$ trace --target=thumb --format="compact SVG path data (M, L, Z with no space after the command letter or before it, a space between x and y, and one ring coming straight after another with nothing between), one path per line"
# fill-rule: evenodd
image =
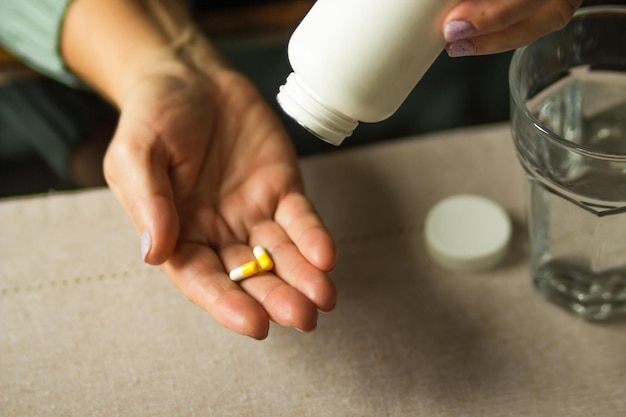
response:
M144 126L125 122L123 115L117 130L104 158L104 173L110 188L129 216L141 237L141 252L144 262L155 265L165 262L174 250L179 235L179 221L168 171L168 158L165 149L158 146L158 135Z

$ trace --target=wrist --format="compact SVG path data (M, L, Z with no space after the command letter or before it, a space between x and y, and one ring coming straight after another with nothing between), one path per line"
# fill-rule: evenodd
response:
M61 40L62 54L67 65L71 70L116 105L120 107L129 91L140 80L149 75L161 72L179 74L194 69L219 66L223 63L210 44L197 27L179 0L148 1L140 0L83 0L73 2L67 12L63 26Z
M146 50L134 58L132 64L127 66L123 76L114 85L111 96L114 103L121 109L127 97L136 87L144 81L158 77L165 77L189 82L199 76L213 78L221 71L229 69L229 66L204 35L195 26L190 26L168 44L160 47Z

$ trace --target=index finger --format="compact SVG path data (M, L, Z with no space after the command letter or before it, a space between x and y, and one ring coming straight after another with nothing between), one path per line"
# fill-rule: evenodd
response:
M540 0L529 5L525 8L520 6L519 1L511 5L511 9L504 8L504 4L488 8L483 14L479 13L480 9L472 11L466 8L465 3L479 3L479 0L468 0L459 5L460 10L455 9L447 16L444 28L444 33L447 41L446 50L450 56L481 55L500 53L518 48L528 44L547 34L560 29L567 24L580 4L581 0L552 0L547 2Z
M450 10L443 21L444 37L447 42L451 42L471 37L480 36L503 30L526 18L545 5L554 0L500 0L496 1L490 0L464 0Z

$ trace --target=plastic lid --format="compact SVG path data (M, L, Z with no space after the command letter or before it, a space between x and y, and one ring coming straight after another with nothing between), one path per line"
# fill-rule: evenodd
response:
M461 194L448 197L435 204L426 216L425 225L425 238L427 250L433 259L442 266L449 269L460 271L477 271L484 270L494 267L503 259L507 252L512 233L511 221L506 211L497 203L487 198L477 195Z
M324 105L318 97L299 79L295 73L291 73L288 77L286 83L280 87L277 97L277 101L284 111L306 129L321 139L329 143L337 146L341 144L345 138L351 135L354 130L358 125L358 121L342 114Z

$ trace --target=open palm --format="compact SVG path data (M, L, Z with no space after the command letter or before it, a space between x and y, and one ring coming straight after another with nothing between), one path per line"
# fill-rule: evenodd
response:
M182 76L155 74L139 82L128 95L122 106L120 122L105 159L105 174L109 185L132 219L143 239L146 263L160 264L175 285L192 301L210 313L220 323L236 332L260 339L267 336L270 321L308 332L316 327L318 310L329 311L335 306L336 291L326 272L334 267L336 255L333 241L304 194L296 158L291 143L280 123L252 85L242 76L227 69L213 74L187 73ZM271 254L275 263L274 270L237 283L232 282L226 274L229 270L254 259L251 247L262 244Z

